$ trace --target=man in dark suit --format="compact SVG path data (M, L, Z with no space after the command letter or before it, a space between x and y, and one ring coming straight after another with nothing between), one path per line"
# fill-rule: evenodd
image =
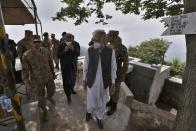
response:
M80 46L78 42L76 41L75 40L74 35L72 35L72 41L75 48L75 53L76 51L75 55L74 66L75 67L74 74L74 82L75 80L74 84L76 81L77 71L78 59L79 55L80 57ZM72 94L76 94L75 89L74 91L75 83L72 88Z
M73 87L75 86L76 76L76 58L78 55L80 51L79 47L78 46L74 41L73 39L73 35L69 33L67 33L65 37L65 42L62 43L59 47L58 52L58 56L60 59L61 69L63 80L63 84L64 90L68 100L68 104L72 103L71 102L71 95L73 92Z

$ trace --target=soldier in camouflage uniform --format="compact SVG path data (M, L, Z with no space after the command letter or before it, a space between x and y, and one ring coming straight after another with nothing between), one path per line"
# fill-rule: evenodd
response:
M51 50L52 44L50 38L49 40L49 36L48 32L46 32L43 34L44 38L44 39L42 43L42 47L44 47L48 49L50 52Z
M29 89L33 89L35 92L38 98L38 105L42 110L43 108L44 115L43 119L46 120L48 119L47 114L46 104L45 91L45 86L47 89L47 98L50 102L54 104L54 100L52 98L55 92L55 87L54 80L53 80L55 76L54 71L54 67L51 55L47 48L41 47L41 40L39 39L34 39L34 41L32 45L32 48L26 52L25 53L23 56L22 63L22 78L25 84Z
M111 96L110 100L107 104L108 107L110 107L109 112L108 110L107 115L112 115L115 111L116 113L117 108L117 104L119 97L120 88L121 82L123 82L125 78L126 72L128 68L128 55L127 48L122 44L122 40L121 39L118 35L119 35L119 33L118 31L110 30L107 36L110 43L110 47L112 47L115 51L117 66L117 73L116 71L117 77L115 83L115 93L112 95Z
M22 57L25 52L30 49L33 42L32 36L33 34L33 32L29 30L25 30L25 38L24 38L18 42L17 47L17 52L19 56L20 60L22 60Z
M59 40L58 41L55 37L55 34L51 34L52 50L53 58L53 59L56 65L55 68L59 70L59 59L57 58L57 54L60 43Z

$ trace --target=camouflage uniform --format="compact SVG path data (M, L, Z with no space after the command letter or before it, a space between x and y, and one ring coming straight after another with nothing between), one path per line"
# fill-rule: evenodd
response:
M53 40L52 38L51 42L53 47L52 46L53 59L56 65L56 67L59 63L59 59L57 57L58 50L59 46L60 45L59 40L55 39Z
M31 46L31 45L33 41L32 39L28 40L25 38L24 38L18 42L17 47L17 52L19 56L20 59L22 59L23 54L32 47ZM25 30L25 34L32 34L32 31L27 30L26 32Z
M30 85L34 90L38 97L38 100L39 104L38 104L42 109L45 108L46 104L45 93L45 86L47 89L47 98L51 98L54 95L55 91L55 86L53 78L54 78L54 67L52 59L49 51L45 48L41 47L39 51L34 51L31 49L28 51L23 55L22 64L22 78L25 84L26 85Z
M44 47L48 49L50 52L51 46L52 48L52 43L50 39L48 37L46 40L45 38L42 42L42 47Z
M113 40L111 44L109 45L108 46L114 49L116 57L117 69L117 73L116 71L117 77L115 83L115 90L114 94L110 96L111 98L109 102L108 101L107 106L111 106L110 112L109 110L107 113L108 115L112 115L116 110L116 106L119 98L119 94L120 90L121 82L123 82L125 78L126 72L128 68L128 54L127 49L122 43L121 38L117 35L119 35L119 32L117 31L109 31L108 36L112 37ZM115 45L117 46L114 46Z
M116 57L117 67L117 77L115 83L115 91L114 95L111 96L113 101L116 103L117 103L119 98L119 94L121 82L123 82L125 78L126 72L128 68L128 55L127 48L122 44L121 44L116 48L114 48Z

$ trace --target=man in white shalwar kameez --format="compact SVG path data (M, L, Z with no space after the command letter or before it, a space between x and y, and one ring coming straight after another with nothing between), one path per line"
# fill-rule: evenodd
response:
M91 115L94 111L95 113L97 118L97 122L100 129L103 129L103 124L102 122L103 118L106 108L106 104L109 99L109 85L112 84L112 89L115 89L114 84L115 84L116 74L117 67L116 64L115 52L111 49L105 46L106 42L107 44L106 33L102 30L96 30L94 33L92 40L93 40L94 44L91 48L90 46L87 52L84 63L83 76L83 81L85 90L87 87L87 108L86 121L88 121L91 119Z

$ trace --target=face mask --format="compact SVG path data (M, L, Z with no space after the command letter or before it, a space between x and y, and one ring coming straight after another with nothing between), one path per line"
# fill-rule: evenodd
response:
M102 46L98 43L94 43L94 48L100 48Z
M70 42L66 42L67 45L70 45L72 43Z

